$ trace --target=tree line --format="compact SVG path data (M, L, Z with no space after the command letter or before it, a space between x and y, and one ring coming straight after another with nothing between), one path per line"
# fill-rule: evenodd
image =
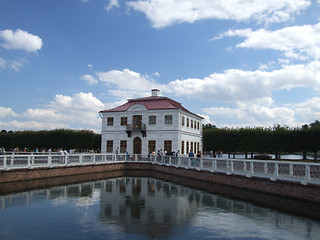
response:
M25 148L29 149L29 151L34 151L39 148L39 151L51 149L53 150L62 148L65 149L76 149L79 151L95 150L99 150L101 146L101 134L97 134L92 131L88 130L82 130L60 129L53 130L31 131L10 131L2 130L0 133L0 147L3 147L8 150L11 150L15 148L19 148L21 152Z
M254 153L273 153L277 159L281 158L281 153L286 152L290 153L299 152L303 152L303 159L307 159L307 153L312 152L314 156L314 160L316 160L318 150L320 149L320 121L314 121L316 122L297 128L290 128L286 126L275 125L274 127L266 128L259 127L255 128L225 128L221 129L217 128L213 125L204 125L203 140L204 151L222 151L229 154L240 152L244 153L247 159L248 155L252 158Z

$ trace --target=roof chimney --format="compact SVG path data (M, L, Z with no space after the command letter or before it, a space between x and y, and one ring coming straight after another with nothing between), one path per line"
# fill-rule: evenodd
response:
M152 92L152 96L159 96L160 91L157 89L152 89L151 92Z

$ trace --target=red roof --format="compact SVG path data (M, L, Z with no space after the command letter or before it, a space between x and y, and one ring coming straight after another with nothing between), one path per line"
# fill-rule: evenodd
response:
M123 112L127 111L130 107L136 104L140 104L145 106L147 110L171 109L181 109L185 111L195 115L199 117L201 117L189 111L181 105L182 104L171 99L166 97L156 96L152 96L150 97L141 98L133 99L129 99L127 103L111 109L100 111L101 112Z

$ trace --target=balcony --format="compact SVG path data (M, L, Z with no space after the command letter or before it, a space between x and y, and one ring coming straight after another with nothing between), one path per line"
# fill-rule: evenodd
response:
M128 137L131 137L131 133L133 132L137 132L141 131L142 135L142 137L146 137L146 124L127 124L126 129L126 130Z

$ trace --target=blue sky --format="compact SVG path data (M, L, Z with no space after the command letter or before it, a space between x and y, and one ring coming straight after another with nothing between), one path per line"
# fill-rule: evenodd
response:
M159 88L160 94L180 102L189 110L204 117L204 123L210 123L222 127L238 127L271 126L278 124L294 127L320 119L320 0L248 0L162 0L136 1L114 0L0 0L0 130L36 130L62 128L101 130L101 121L98 112L125 103L127 99L149 96L152 88Z

